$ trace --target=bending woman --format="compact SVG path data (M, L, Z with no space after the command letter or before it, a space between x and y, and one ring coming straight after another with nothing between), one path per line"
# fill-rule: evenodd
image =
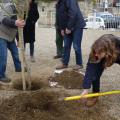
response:
M100 92L100 78L105 68L109 67L115 63L120 64L120 38L115 36L111 34L106 34L102 36L100 38L96 40L92 46L91 53L90 51L89 59L88 61L85 75L83 85L84 91L83 89L82 95L88 94L88 89L90 89L92 85L92 92L95 93L96 93ZM98 100L98 97L94 97L92 98L87 100L86 103L87 106L90 107L94 105L95 105Z

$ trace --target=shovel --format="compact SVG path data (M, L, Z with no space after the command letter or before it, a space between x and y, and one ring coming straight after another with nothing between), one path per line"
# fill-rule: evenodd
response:
M96 97L101 96L109 95L116 94L120 94L120 90L115 90L117 91L111 91L107 92L97 93L88 94L83 96L84 95L77 96L73 96L64 98L65 101L78 100L84 98Z

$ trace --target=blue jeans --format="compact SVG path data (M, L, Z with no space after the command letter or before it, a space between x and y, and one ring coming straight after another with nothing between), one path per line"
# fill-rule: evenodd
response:
M71 46L73 42L73 47L75 51L76 59L76 64L78 65L82 65L82 56L81 45L83 33L83 29L79 29L81 28L74 30L71 34L67 35L64 36L64 43L63 58L63 64L68 65L70 57Z
M15 70L18 71L16 70L21 70L21 63L19 59L18 50L16 46L15 41L11 42L8 42L4 39L0 38L0 78L4 78L5 76L6 67L7 63L7 47L10 51L14 62Z

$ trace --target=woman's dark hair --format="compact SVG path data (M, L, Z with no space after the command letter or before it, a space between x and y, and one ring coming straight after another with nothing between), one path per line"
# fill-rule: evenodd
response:
M116 39L118 38L111 34L106 34L100 37L100 38L96 40L92 46L90 54L90 62L95 62L93 63L97 62L96 63L99 61L102 61L100 60L98 58L97 59L95 55L96 53L98 54L105 53L104 61L105 60L104 66L105 68L111 66L116 60L118 56L119 51L116 49Z

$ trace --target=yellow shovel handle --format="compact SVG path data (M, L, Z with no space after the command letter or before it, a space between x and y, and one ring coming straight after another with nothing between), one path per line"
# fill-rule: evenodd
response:
M116 94L120 94L120 90L116 90L118 91L112 91L100 93L96 93L88 94L83 96L79 95L81 96L73 96L64 98L65 101L76 100L78 100L82 98L87 98L101 96L109 95Z

